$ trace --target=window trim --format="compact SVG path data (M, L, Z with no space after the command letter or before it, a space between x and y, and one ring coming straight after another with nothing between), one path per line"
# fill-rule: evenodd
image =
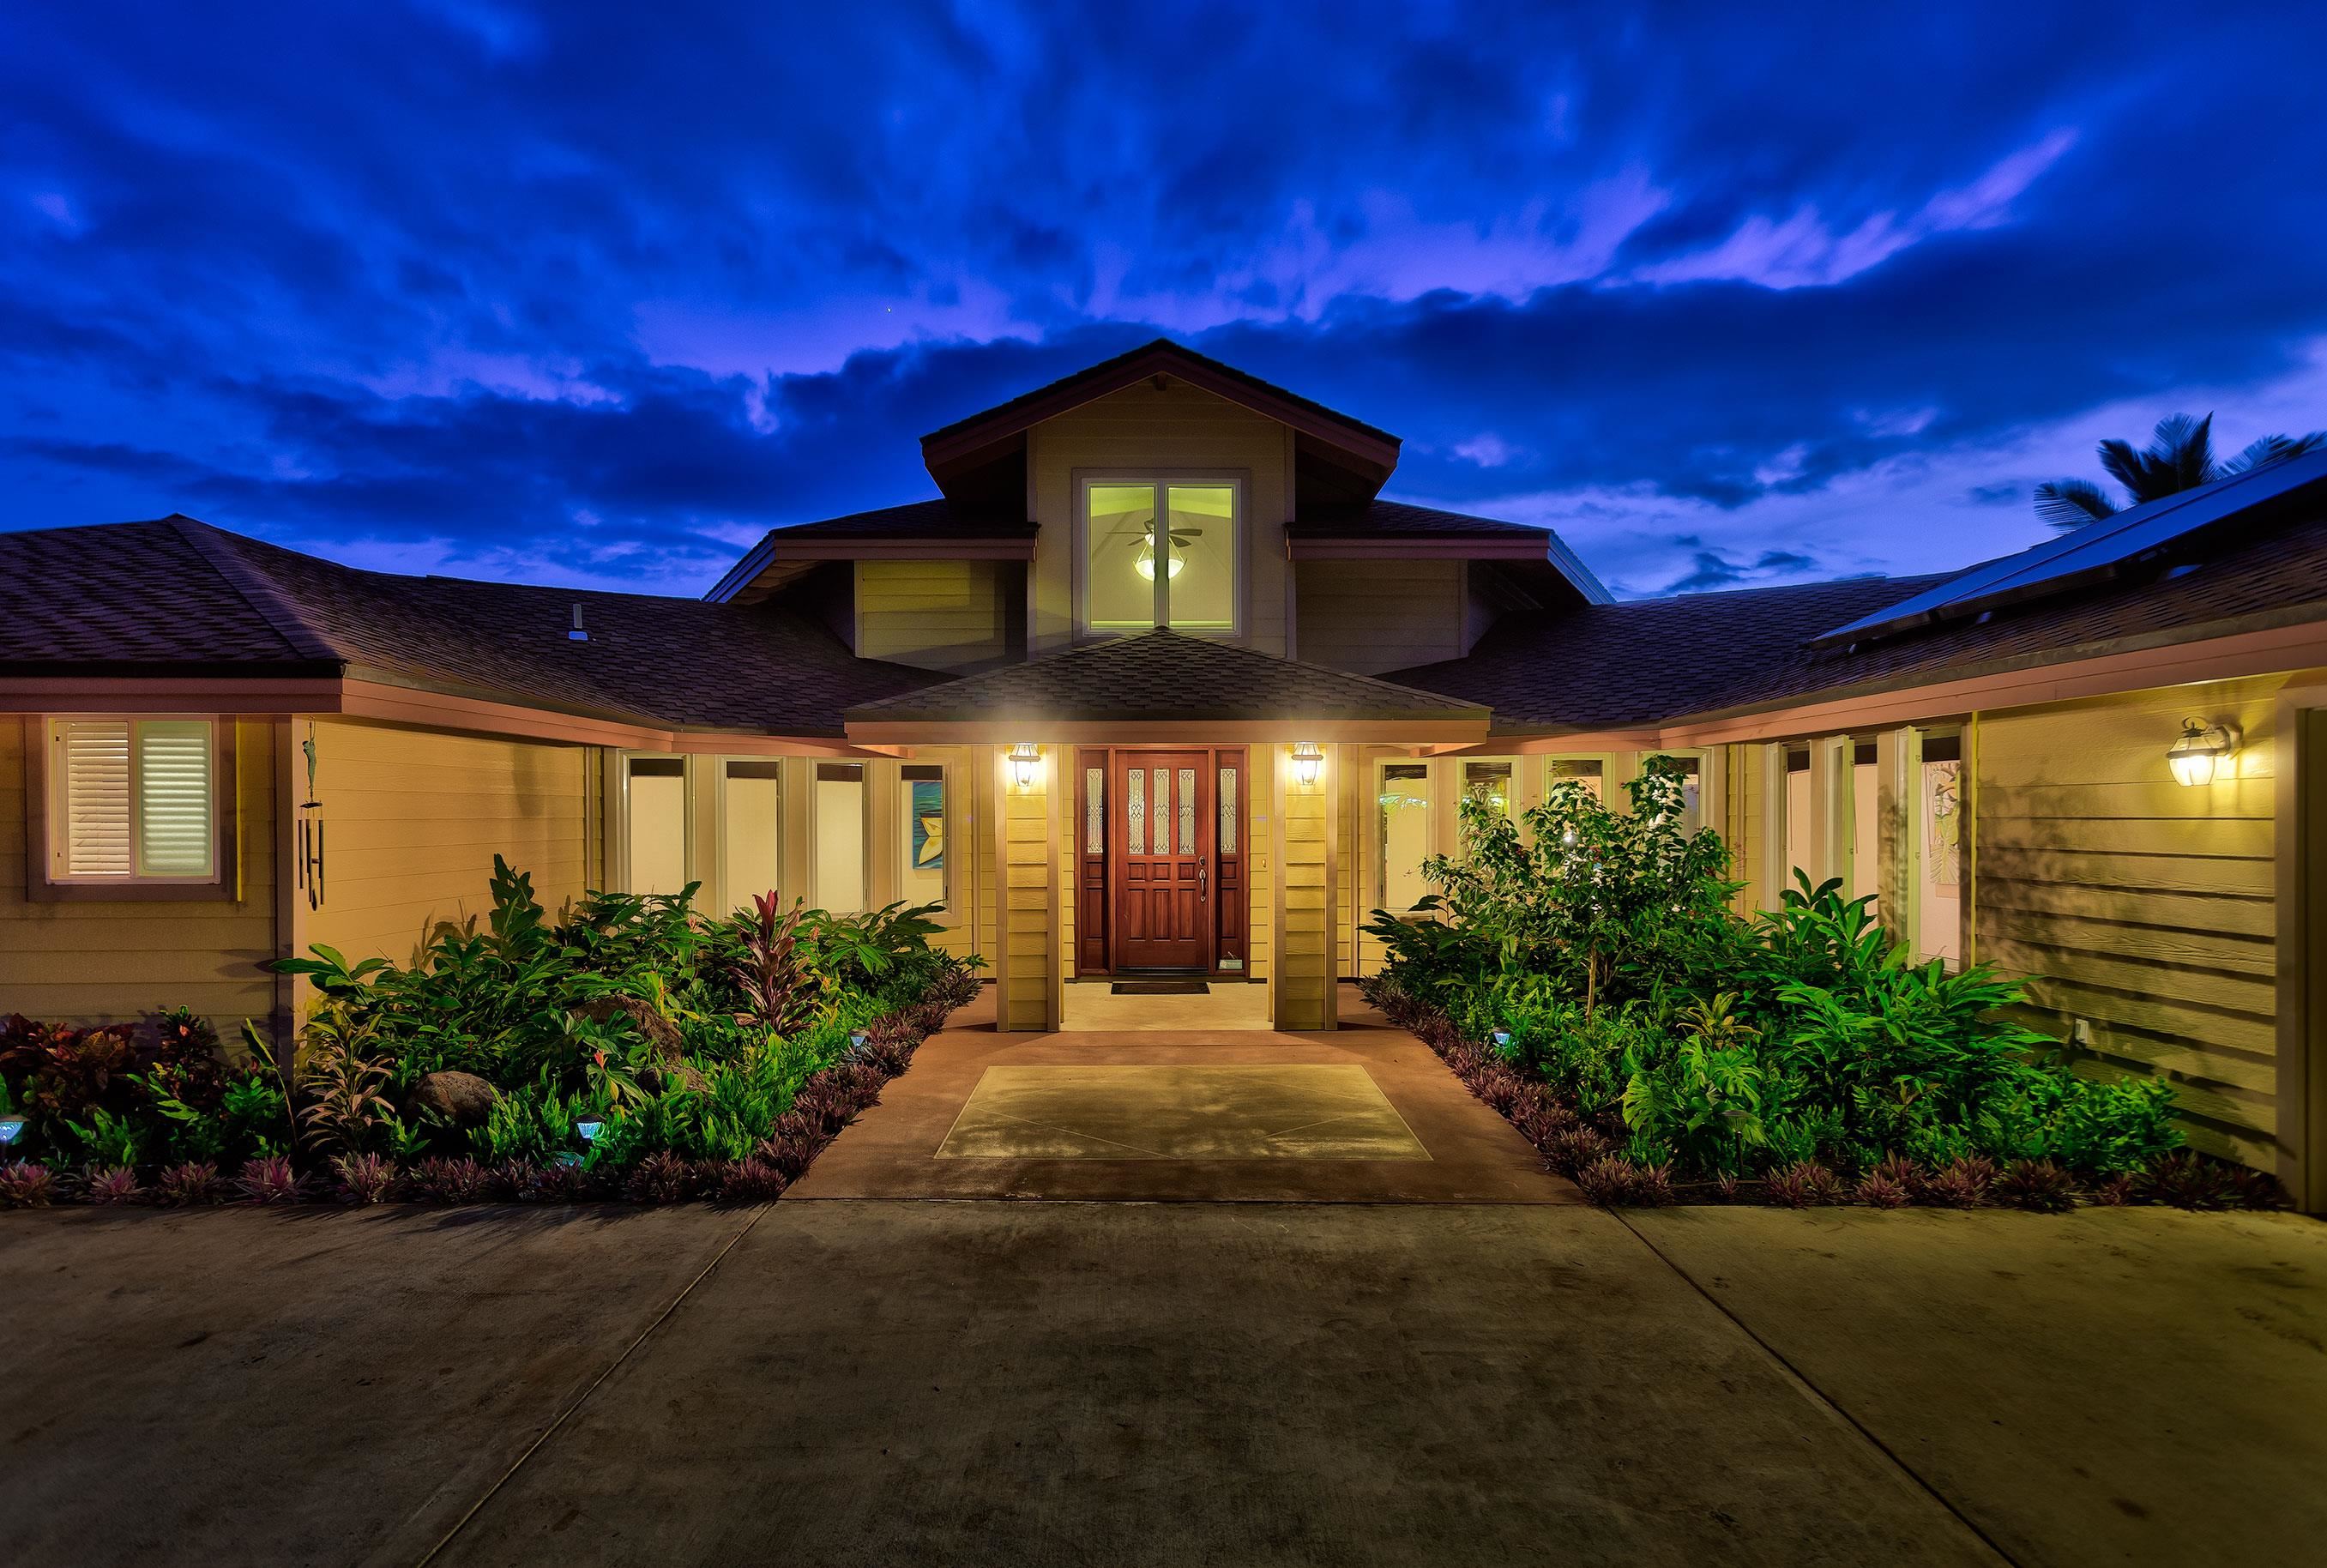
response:
M1234 640L1244 638L1249 621L1247 602L1249 575L1251 470L1246 469L1078 468L1071 471L1073 525L1071 574L1075 639L1079 642L1109 640L1166 627L1187 636ZM1232 549L1231 626L1225 628L1173 627L1168 619L1169 574L1160 576L1156 584L1157 618L1149 628L1092 628L1089 616L1089 497L1093 485L1145 484L1156 488L1156 526L1160 530L1168 517L1168 499L1163 492L1170 485L1225 485L1232 490Z
M241 901L237 720L234 714L141 710L24 714L22 726L25 764L25 895L29 901ZM204 722L210 726L211 764L212 870L207 877L57 877L51 874L54 847L51 840L51 823L57 819L59 783L51 766L52 726L58 723L81 721L141 722L153 720Z

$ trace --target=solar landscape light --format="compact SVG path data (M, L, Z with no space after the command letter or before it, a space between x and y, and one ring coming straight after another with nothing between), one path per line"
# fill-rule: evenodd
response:
M21 1116L0 1117L0 1148L11 1147L21 1135L25 1125L25 1119Z

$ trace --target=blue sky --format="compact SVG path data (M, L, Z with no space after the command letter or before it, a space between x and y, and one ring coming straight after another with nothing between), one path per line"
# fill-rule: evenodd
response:
M188 514L368 566L697 593L765 527L925 497L920 433L1162 332L1392 430L1407 443L1393 496L1556 526L1613 585L1629 593L1949 566L2033 542L2036 481L2095 471L2092 443L2211 408L2223 444L2327 425L2327 117L2316 110L2327 8L2084 5L1756 7L718 6L388 1L370 6L20 6L0 24L0 528Z

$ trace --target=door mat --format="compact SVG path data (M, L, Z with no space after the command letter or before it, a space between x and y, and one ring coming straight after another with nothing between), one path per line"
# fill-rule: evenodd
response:
M1164 995L1209 994L1209 984L1201 980L1114 981L1109 994L1118 995Z

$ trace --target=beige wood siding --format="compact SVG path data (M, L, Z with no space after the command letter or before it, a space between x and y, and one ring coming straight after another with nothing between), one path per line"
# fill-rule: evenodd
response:
M2132 694L1979 718L1973 743L1974 959L2028 981L2033 1023L2066 1037L2079 1018L2091 1024L2097 1073L2165 1073L2174 1080L2196 1146L2268 1166L2275 1116L2274 697L2284 677ZM2173 781L2164 757L2185 715L2233 724L2243 733L2233 777L2194 789Z
M283 726L262 718L236 723L237 866L230 868L229 894L216 901L47 902L27 899L27 789L32 773L24 750L24 724L16 714L0 715L0 1014L17 1012L45 1021L87 1023L132 1021L164 1008L185 1006L210 1019L230 1042L246 1018L266 1025L275 1007L276 978L259 966L276 955L276 747Z
M1053 917L1052 847L1054 827L1050 808L1051 780L1058 772L1059 746L1045 747L1045 763L1030 787L1002 786L997 850L1002 929L998 971L998 1019L1003 1030L1047 1030L1056 1026L1051 1009L1053 978L1058 975Z
M1296 563L1299 658L1305 661L1371 675L1464 656L1466 616L1465 563L1442 560L1312 560Z
M317 790L326 830L325 901L306 919L306 941L332 945L351 958L375 955L408 964L435 922L490 915L490 879L496 854L531 876L534 893L553 914L583 894L591 836L588 749L329 720L316 722Z
M1266 748L1273 755L1277 802L1277 955L1272 985L1276 1026L1282 1031L1317 1031L1334 1027L1337 1003L1333 876L1334 799L1339 791L1338 772L1348 764L1348 747L1328 747L1327 776L1312 787L1303 787L1289 779L1286 747Z
M1245 471L1243 643L1281 658L1286 651L1285 523L1291 505L1289 432L1286 426L1173 378L1160 392L1146 380L1046 421L1029 433L1030 508L1039 526L1029 640L1034 657L1065 647L1074 636L1077 537L1074 476L1077 470L1154 472Z
M1009 654L1007 627L1002 599L1003 564L990 561L863 561L855 564L855 650L859 657L891 660L932 670L951 671L1001 660Z

